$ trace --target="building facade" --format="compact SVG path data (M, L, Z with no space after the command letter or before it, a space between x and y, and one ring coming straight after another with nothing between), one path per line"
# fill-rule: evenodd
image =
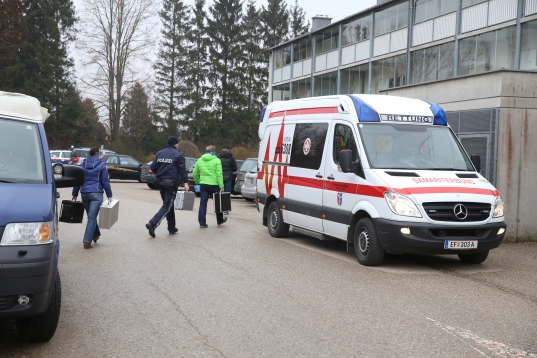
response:
M500 69L537 71L537 0L392 0L383 2L373 7L334 23L327 17L314 17L312 31L273 48L271 52L269 80L269 101L293 99L324 95L355 93L378 93L384 90L408 85L427 83Z

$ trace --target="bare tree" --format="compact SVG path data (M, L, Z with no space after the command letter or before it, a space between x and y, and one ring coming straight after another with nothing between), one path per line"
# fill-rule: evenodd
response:
M120 127L122 115L125 107L125 99L128 89L132 83L140 81L143 74L143 65L149 61L148 55L153 45L154 39L158 32L154 30L153 20L155 15L154 0L84 0L84 11L81 17L81 34L77 49L81 50L84 54L82 62L89 75L78 76L100 108L107 111L108 117L105 122L113 140L118 140L120 133Z

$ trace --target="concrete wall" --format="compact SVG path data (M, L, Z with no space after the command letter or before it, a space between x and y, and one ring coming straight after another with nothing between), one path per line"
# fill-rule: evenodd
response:
M380 93L427 100L437 103L447 112L454 111L493 108L500 108L498 135L498 149L496 186L505 202L506 208L505 216L507 227L505 242L514 242L537 241L537 72L501 70L477 75L468 76L427 84L415 85L385 90Z

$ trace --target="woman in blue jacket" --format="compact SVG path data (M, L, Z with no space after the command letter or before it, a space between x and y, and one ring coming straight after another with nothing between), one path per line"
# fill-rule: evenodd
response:
M108 200L112 200L112 194L106 164L99 159L99 148L91 148L88 157L81 163L81 167L85 169L85 184L81 187L74 187L72 192L73 200L76 200L80 191L82 198L82 202L87 213L88 219L83 241L83 245L85 249L93 248L92 241L96 243L100 236L100 231L97 222L97 218L103 199L103 188L106 193Z

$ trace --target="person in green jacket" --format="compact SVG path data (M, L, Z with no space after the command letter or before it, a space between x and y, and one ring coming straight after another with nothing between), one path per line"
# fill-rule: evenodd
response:
M200 186L200 194L201 198L198 216L198 220L201 228L207 228L206 218L207 204L209 198L215 193L224 191L224 186L221 160L216 155L214 146L211 145L206 147L206 151L196 163L192 173L195 183ZM223 213L216 213L217 220L217 224L221 225L227 221L227 218L223 216Z

